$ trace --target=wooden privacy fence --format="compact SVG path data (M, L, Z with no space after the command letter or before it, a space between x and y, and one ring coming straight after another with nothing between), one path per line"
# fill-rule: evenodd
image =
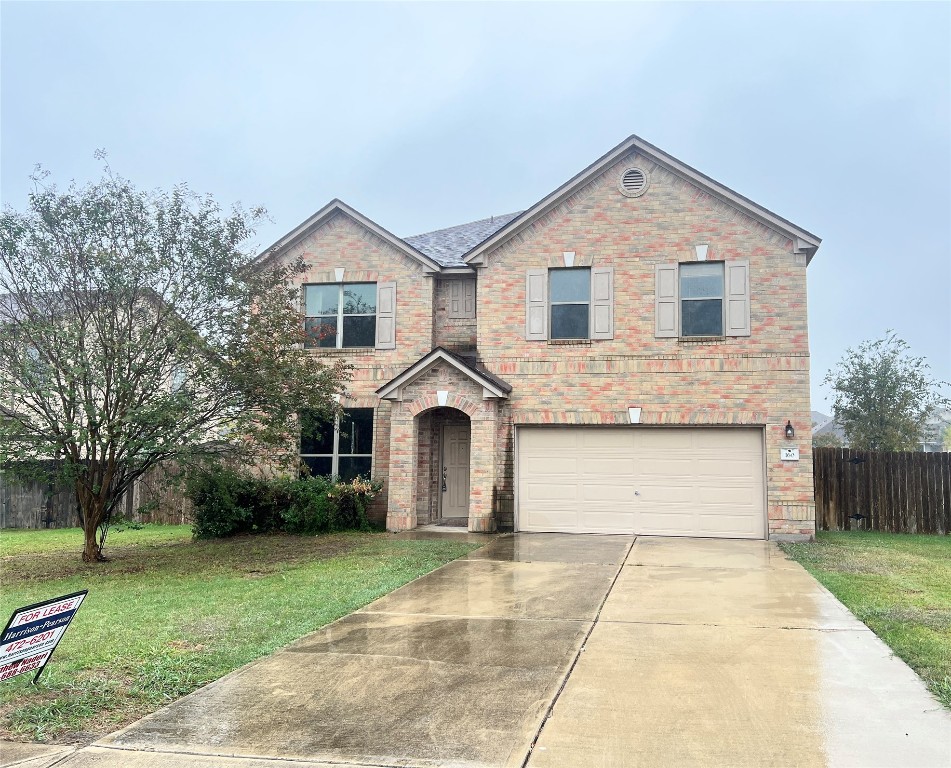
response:
M80 525L73 488L67 484L52 486L46 483L16 480L0 471L0 528L54 528L75 527ZM123 518L145 523L182 524L191 522L191 504L185 496L182 482L172 462L152 468L136 482L134 489L123 498L113 518L117 522Z
M872 530L901 533L951 534L951 453L895 452L860 451L838 448L813 448L813 455L817 526L823 530Z

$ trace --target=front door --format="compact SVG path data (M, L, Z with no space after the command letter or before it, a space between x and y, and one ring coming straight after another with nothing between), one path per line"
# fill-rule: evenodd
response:
M441 514L443 518L468 518L470 450L470 425L448 425L443 428L442 455Z

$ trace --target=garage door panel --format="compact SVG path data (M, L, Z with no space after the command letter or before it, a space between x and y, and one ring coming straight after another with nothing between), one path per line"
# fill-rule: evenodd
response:
M763 431L749 428L595 427L566 426L549 428L525 427L519 429L518 484L518 521L520 530L529 530L764 538L765 534Z
M584 476L598 476L604 478L604 482L616 482L620 479L633 477L636 465L636 461L633 457L623 458L600 456L580 457L580 468Z
M659 503L673 503L684 504L694 502L696 495L695 490L692 486L684 485L658 484L649 484L645 483L639 485L637 489L640 493L639 500L646 504Z
M642 476L666 477L675 476L691 476L694 472L695 461L690 458L682 457L652 456L641 458L638 464L638 469Z
M628 504L633 504L635 497L635 488L631 485L614 485L606 483L604 484L585 484L581 486L582 490L581 497L582 502L612 502Z
M524 469L528 476L537 477L549 475L559 477L573 477L579 472L579 458L573 457L555 456L530 456L523 460Z
M526 500L530 502L542 502L552 500L556 501L561 500L575 502L579 501L578 490L578 486L573 483L563 483L531 483L526 485Z
M609 452L624 451L629 453L634 446L634 435L629 431L610 429L601 430L580 428L579 431L581 435L580 447L586 451L604 451Z

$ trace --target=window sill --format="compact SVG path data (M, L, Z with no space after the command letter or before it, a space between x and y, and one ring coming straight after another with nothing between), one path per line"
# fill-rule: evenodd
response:
M592 342L590 339L548 339L548 346L590 346Z
M680 337L678 340L679 343L688 345L692 344L701 345L706 345L722 343L733 337L723 336L706 336L704 337Z
M376 347L358 347L342 348L320 347L311 347L306 350L316 354L335 356L340 355L355 354L362 355L376 353Z

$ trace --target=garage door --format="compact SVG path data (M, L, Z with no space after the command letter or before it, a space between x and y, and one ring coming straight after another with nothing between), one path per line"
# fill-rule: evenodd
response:
M518 529L526 531L546 531L744 538L765 538L763 431L756 429L700 428L523 427L518 429Z

